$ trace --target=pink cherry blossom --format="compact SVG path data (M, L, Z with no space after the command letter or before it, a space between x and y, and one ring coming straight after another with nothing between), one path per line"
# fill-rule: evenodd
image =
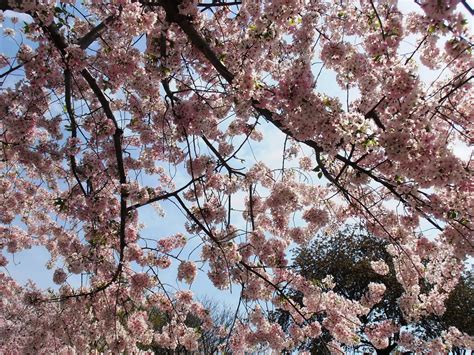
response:
M240 353L256 351L296 352L312 341L324 341L331 352L341 353L370 342L374 348L436 353L473 348L472 338L451 326L436 336L419 337L415 327L420 321L445 314L449 298L474 254L473 242L471 149L473 124L472 36L465 2L454 0L419 0L408 9L396 0L355 1L287 0L269 1L128 0L79 2L67 1L0 1L0 25L3 34L0 58L0 293L0 353L149 353L157 347L177 351L204 352L203 338L208 333L217 334L219 351ZM324 237L354 226L387 244L388 258L369 262L378 279L363 287L356 300L342 295L336 275L320 279L306 278L292 268L292 251L315 240L324 248ZM197 299L216 290L202 288L198 267L224 298L240 299L231 324L221 324ZM405 324L381 315L376 321L363 322L391 290L381 282L393 274L402 291L397 301ZM11 277L24 265L25 251L46 255L44 275L51 287L40 287L32 281L23 284ZM268 312L283 311L292 324L284 328Z
M191 284L195 278L197 273L197 269L195 263L193 262L188 261L186 262L181 262L178 268L178 280L182 281L183 280L189 284Z

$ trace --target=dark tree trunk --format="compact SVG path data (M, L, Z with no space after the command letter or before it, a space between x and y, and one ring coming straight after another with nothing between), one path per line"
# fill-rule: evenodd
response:
M392 352L391 351L395 349L397 345L397 343L393 343L393 344L383 349L376 349L376 351L377 355L388 355Z

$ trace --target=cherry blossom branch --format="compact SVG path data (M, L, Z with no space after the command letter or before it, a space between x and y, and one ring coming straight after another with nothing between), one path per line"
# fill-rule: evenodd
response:
M383 38L384 42L386 37L385 32L383 26L382 20L381 19L374 4L372 0L370 0L370 2L371 6L375 13L377 19L381 29L382 40Z
M71 126L71 136L73 139L77 138L77 125L72 107L71 96L71 73L69 68L67 67L64 72L65 82L65 94L66 110L68 114L70 120ZM81 181L77 173L77 167L76 160L74 154L70 154L70 163L73 174L84 195L87 196L87 193L83 186Z
M107 118L112 121L115 127L113 138L119 180L120 184L120 219L119 240L120 244L119 249L119 261L115 272L112 278L106 284L103 288L99 288L90 292L97 292L106 288L115 282L121 274L123 266L124 252L126 245L125 235L126 231L126 222L128 214L127 201L128 193L124 186L127 182L122 153L122 139L123 131L119 126L111 109L109 102L95 80L86 67L80 72L94 93L101 105ZM64 39L60 34L54 24L47 26L43 26L44 30L49 34L53 42L64 57L68 46Z
M287 301L287 303L291 305L296 312L307 322L308 321L307 317L303 314L288 296L274 283L267 278L256 271L255 271L253 267L242 261L239 264L265 282L269 285L283 298Z
M186 213L199 228L214 242L218 245L220 244L219 240L213 235L212 231L207 229L199 220L189 209L183 201L179 195L174 195L175 199L177 200L179 205L183 208Z
M6 71L4 73L0 74L0 79L6 76L20 68L24 66L24 63L21 63L17 65L13 67L12 67Z
M341 191L342 191L348 203L358 209L358 205L379 225L386 234L391 241L405 254L412 264L414 268L420 277L422 277L421 273L407 252L403 247L389 231L385 227L379 220L362 201L356 197L350 192L338 183L327 170L324 165L321 159L320 152L315 152L316 159L325 177L337 187ZM357 204L352 201L353 199Z
M232 83L234 77L220 61L207 43L194 28L186 17L180 16L177 10L177 6L172 6L167 1L164 6L165 10L170 17L170 19L178 24L188 36L191 41L196 48L199 49L221 75L230 83ZM285 128L278 121L273 119L272 114L269 110L260 107L258 101L253 100L252 105L257 111L260 114L282 131L282 132L293 137L292 132ZM367 118L373 118L374 120L380 128L385 129L375 112L376 107L384 100L384 96L366 115ZM302 142L316 150L322 152L322 148L312 141L304 141ZM439 230L443 230L440 226L424 213L423 214L426 219ZM390 185L389 190L394 194L394 189ZM339 154L336 158L343 161L344 161ZM370 178L374 178L374 174L370 174ZM387 182L382 183L387 187ZM355 167L355 166L351 161L351 166ZM382 182L379 178L377 182ZM366 173L365 169L361 170ZM396 193L397 197L401 196ZM360 171L361 169L357 166Z
M115 16L109 16L102 22L96 26L83 36L75 42L80 46L81 49L86 49L106 30L107 26L111 24L116 18ZM5 11L9 10L22 12L30 15L35 17L35 14L28 11L21 10L11 6L12 3L18 7L22 6L23 1L19 0L0 0L0 10ZM21 65L17 66L21 68ZM4 75L2 74L0 78Z
M198 3L197 6L200 7L204 8L204 10L214 7L222 7L233 6L242 5L242 1L238 1L222 2L213 1L212 3Z
M453 86L453 88L441 98L440 98L438 102L441 103L443 102L451 95L457 90L465 84L469 82L470 80L474 78L474 75L471 75L471 76L467 78Z
M178 24L188 36L191 41L196 48L202 51L203 55L207 58L219 73L231 84L235 76L228 71L226 67L222 64L207 43L194 28L186 17L180 16L177 12L177 6L173 7L168 3L164 6L166 13L170 12L170 19ZM294 136L291 131L283 126L278 120L273 119L273 115L269 110L262 108L257 100L253 99L252 101L252 105L257 112L278 128L284 133L292 137ZM384 125L380 121L375 113L375 109L382 103L385 97L383 97L367 114L370 118L374 118L379 127L385 129ZM307 140L301 143L303 143L311 147L317 152L323 152L322 148L313 141ZM442 230L440 226L430 218L426 218L430 223L434 225L437 229ZM335 157L347 164L347 160L339 155ZM373 178L374 174L368 175ZM391 191L393 192L393 188L391 187Z
M407 59L404 64L407 65L416 53L421 47L422 45L426 40L429 36L429 34L426 34L423 38L419 43L415 49L410 55Z
M167 193L167 192L164 193L150 199L145 202L132 205L128 207L129 212L130 211L148 205L155 202L167 199L177 196L177 194L183 191L189 187L193 184L193 179L186 184L180 188L172 192ZM198 180L202 178L203 177L202 175L196 178Z
M230 166L227 162L221 155L208 139L203 135L201 137L210 150L211 150L218 159L223 166L228 170L229 174L234 174L239 175L244 177L247 175L246 174Z
M253 208L253 186L254 185L250 184L249 189L249 211L251 223L252 231L255 231L255 220Z
M227 82L231 83L234 77L234 75L222 63L206 41L199 33L189 21L187 17L180 14L179 15L178 4L175 0L158 0L165 10L169 21L177 23L189 38L194 46L203 53L203 54L210 62L218 72L218 73L222 75Z
M471 15L474 15L474 10L469 4L466 0L462 0L461 2L466 9Z
M81 49L87 49L102 33L106 30L108 25L112 24L113 22L116 18L115 16L109 16L102 22L89 31L89 32L79 39L77 40L77 44L79 45Z

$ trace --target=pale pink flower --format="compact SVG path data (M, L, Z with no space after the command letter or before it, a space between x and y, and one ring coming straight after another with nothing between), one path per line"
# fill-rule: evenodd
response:
M197 274L197 268L194 262L190 261L185 261L187 262L181 262L178 268L178 280L183 281L183 279L186 283L191 284L195 278Z
M61 284L65 282L67 278L67 274L63 269L59 268L57 269L56 269L53 275L53 279L54 283L59 284L57 285Z
M383 275L387 275L389 272L389 266L382 260L378 260L380 261L373 261L370 263L373 270L378 274Z

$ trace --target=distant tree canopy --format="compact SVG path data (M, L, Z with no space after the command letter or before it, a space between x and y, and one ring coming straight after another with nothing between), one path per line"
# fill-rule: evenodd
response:
M304 277L319 286L325 287L326 279L328 275L332 276L333 291L351 300L357 301L363 298L366 293L370 283L382 283L386 286L386 290L381 300L373 306L367 316L362 318L365 327L371 323L384 321L390 319L399 326L407 326L408 322L400 308L398 301L403 292L403 288L397 280L390 256L386 249L387 242L374 236L354 226L332 235L328 234L320 235L311 243L305 247L301 247L295 250L293 268ZM431 315L411 324L412 330L421 340L428 340L439 336L453 325L459 330L470 335L474 335L474 320L472 316L474 309L474 278L471 272L466 272L461 278L458 284L445 303L446 310L442 316ZM330 332L324 331L320 338L308 342L301 347L316 354L329 352L326 346L331 340ZM367 339L363 339L359 348L371 351L375 350L379 354L387 354L397 348L400 332L396 332L389 340L389 345L385 348L379 349ZM278 310L270 315L273 320L278 319L279 323L287 330L291 324L291 319L285 311ZM372 269L371 262L382 260L389 264L389 272L385 275L380 275ZM294 292L290 297L302 304L302 295ZM454 349L455 352L461 352L461 349Z

